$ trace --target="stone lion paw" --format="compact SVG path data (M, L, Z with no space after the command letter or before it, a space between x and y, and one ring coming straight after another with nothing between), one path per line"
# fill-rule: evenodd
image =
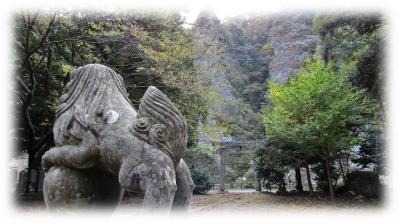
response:
M51 158L50 160L52 153L53 155L53 149L55 148L51 148L51 149L44 153L44 155L42 157L42 161L41 163L43 170L47 171L52 165Z

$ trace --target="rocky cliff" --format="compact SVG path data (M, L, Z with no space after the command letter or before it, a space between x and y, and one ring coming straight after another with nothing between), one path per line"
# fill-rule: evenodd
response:
M269 66L270 79L275 82L287 82L290 77L295 74L298 69L299 69L306 58L312 56L319 41L319 36L311 31L311 16L302 15L300 16L279 16L274 18L272 23L273 23L271 30L271 42L274 54L274 56Z
M206 122L200 125L201 127L205 125L217 127L216 120L237 125L233 135L236 133L236 138L246 136L257 138L264 138L262 126L254 128L260 124L259 113L267 103L267 80L284 83L297 72L306 58L312 56L319 41L317 34L312 32L311 28L313 15L293 15L251 16L229 19L223 23L211 12L203 12L198 16L193 32L194 41L197 54L196 65L203 79L208 81L211 88L220 99L208 105L209 116ZM200 131L200 141L206 141L210 136ZM227 137L220 132L221 138ZM243 112L249 110L253 112Z
M211 141L220 140L227 137L220 130L218 122L221 122L221 117L228 115L232 115L233 111L231 107L234 100L235 100L234 89L227 78L227 68L229 64L226 59L226 51L229 47L231 42L229 33L225 30L220 21L212 11L200 12L193 29L193 36L196 55L195 63L200 75L202 81L209 84L208 85L210 97L213 98L215 102L210 102L208 106L208 115L207 119L199 124L200 128L211 130L212 133L207 133L204 131L200 131L199 136L199 141L207 144Z

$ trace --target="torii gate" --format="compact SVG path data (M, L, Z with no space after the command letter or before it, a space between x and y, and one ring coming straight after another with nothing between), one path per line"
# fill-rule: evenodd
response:
M262 144L266 144L267 142L264 138L260 140L239 141L223 141L214 143L215 145L219 145L218 151L220 155L220 192L224 192L225 190L225 168L226 162L225 160L227 156L227 150L231 148L236 148L238 147L240 151L246 145L254 144L258 143Z

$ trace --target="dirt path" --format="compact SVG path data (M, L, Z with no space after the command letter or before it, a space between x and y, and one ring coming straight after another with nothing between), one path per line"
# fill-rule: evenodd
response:
M351 201L339 200L334 204L330 203L329 198L314 196L316 197L304 196L278 196L273 194L257 193L213 193L215 194L203 195L194 195L192 202L192 212L200 212L222 210L229 210L234 209L240 211L244 211L249 210L254 211L277 210L281 211L290 209L295 210L319 210L323 209L334 210L351 210L355 209L356 210L368 208L379 208L379 204L376 202L363 202L363 203Z
M360 202L338 199L335 204L330 203L328 198L321 196L315 196L311 197L307 195L278 196L274 194L268 193L234 191L229 193L221 193L211 192L206 195L193 195L191 207L191 213L213 212L234 210L240 212L245 212L249 211L254 212L277 211L281 212L290 210L305 211L337 210L355 211L363 209L373 209L375 210L381 208L380 204L376 201ZM130 197L123 200L120 206L117 210L122 211L128 210L129 211L133 209L137 211L141 209L142 198L136 197ZM43 201L25 201L16 206L25 211L42 211L46 210Z

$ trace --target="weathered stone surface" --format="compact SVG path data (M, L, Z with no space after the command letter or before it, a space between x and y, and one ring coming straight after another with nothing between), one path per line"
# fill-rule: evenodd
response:
M176 177L177 189L173 203L174 208L186 210L190 208L190 204L192 199L192 193L195 186L191 177L191 174L188 167L184 161L185 160L181 160L181 161L175 171L176 171Z
M218 131L216 118L215 114L231 116L235 110L229 103L236 99L234 92L234 89L228 79L229 73L227 69L221 67L230 66L225 56L226 50L230 44L230 35L212 10L207 10L199 13L193 31L193 39L196 50L196 58L195 63L202 80L209 80L210 88L217 97L224 100L225 103L210 103L207 105L208 115L206 120L198 122L200 129L205 126L215 130L219 133L212 133L212 134L201 131L199 134L199 142L203 144L211 144L210 139L214 139L217 134L221 139L226 137L222 132Z
M380 187L379 176L377 173L369 171L356 171L347 175L347 183L346 187L349 191L353 191L355 194L359 195L359 194L363 195L367 197L378 197L380 193Z
M273 59L269 66L271 80L275 82L286 83L291 76L299 69L307 57L312 56L319 41L318 35L312 32L306 21L304 21L306 16L303 15L298 17L293 15L291 16L277 16L274 20L274 24L271 33L272 38L271 41L274 53Z
M40 172L39 175L39 180L38 178L39 183L38 184L38 191L42 191L43 189L43 185L45 173L44 172Z
M47 173L43 184L45 203L51 209L76 208L108 204L114 207L120 202L123 190L145 193L143 205L149 209L170 209L173 203L177 207L189 207L193 186L189 170L181 158L187 144L187 126L185 120L179 111L166 95L154 87L149 87L143 98L137 113L128 99L121 77L109 68L101 65L93 64L78 68L73 72L71 81L67 84L60 99L60 105L57 110L57 117L54 127L54 137L57 146L46 152L42 158L42 164L45 169L52 167Z
M17 193L21 193L25 192L25 189L28 177L27 174L28 173L27 169L22 170L19 174L17 188Z
M18 181L18 170L14 169L11 169L9 174L10 174L11 183L12 187L12 191L15 192L17 191Z
M47 207L51 210L55 211L67 209L74 209L109 206L117 206L122 196L123 191L120 187L117 178L105 172L100 172L96 169L76 169L59 166L53 166L47 173L43 184L44 198Z

